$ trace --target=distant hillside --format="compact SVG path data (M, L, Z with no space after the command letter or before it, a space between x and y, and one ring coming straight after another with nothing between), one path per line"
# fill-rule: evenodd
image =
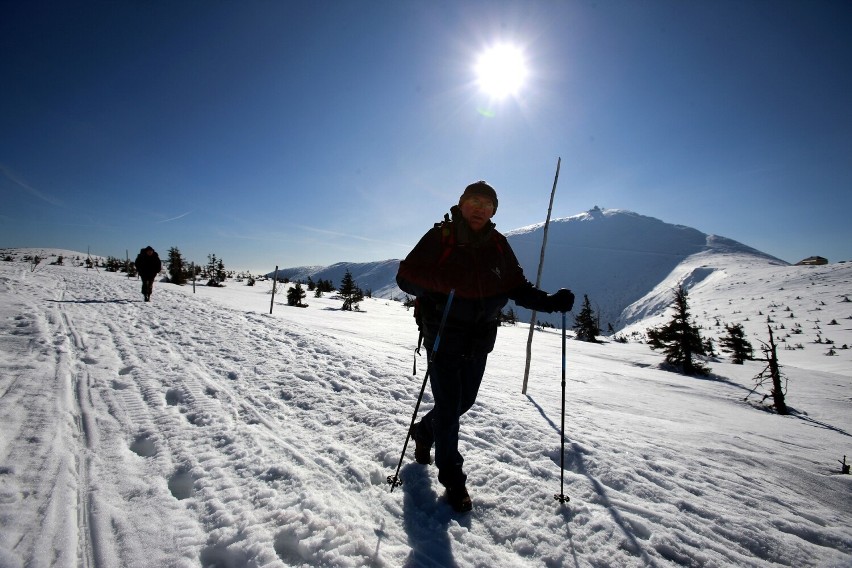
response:
M380 298L401 298L403 294L396 285L395 279L399 264L399 260L386 260L382 261L363 263L350 263L342 262L327 266L310 266L279 269L278 274L279 278L286 278L292 281L306 282L309 277L315 282L321 279L331 281L334 287L339 285L347 270L349 270L358 287L365 292L372 291L372 296ZM266 275L273 278L273 271Z
M671 224L629 211L613 209L604 210L597 207L583 214L551 221L541 287L551 292L561 287L572 288L580 303L586 293L599 313L604 331L610 323L617 329L664 309L665 303L642 299L654 291L688 259L691 267L696 258L713 270L714 260L733 256L755 267L788 266L786 262L727 238L706 234L692 228ZM292 280L329 279L337 285L348 268L361 289L371 289L375 297L400 298L404 295L396 285L395 280L399 259L370 263L340 263L326 267L301 267L279 270L279 274ZM543 234L543 222L505 233L529 280L535 282ZM559 316L539 313L539 319L556 323ZM516 313L523 319L529 318L529 311L516 307ZM702 273L698 266L692 277L697 279Z
M33 247L28 248L0 248L0 261L24 261L25 257L34 257L38 256L41 260L41 264L51 264L57 262L60 256L63 260L63 264L71 266L82 266L87 258L91 258L93 262L100 263L106 260L106 257L69 250L53 248Z

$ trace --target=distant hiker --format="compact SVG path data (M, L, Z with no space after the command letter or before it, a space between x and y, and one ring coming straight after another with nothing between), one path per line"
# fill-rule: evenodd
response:
M151 246L141 249L135 261L136 269L142 281L142 291L145 301L149 303L153 288L154 280L162 269L162 263L157 253Z
M448 503L458 512L470 511L472 506L462 465L464 460L458 449L459 418L474 405L486 365L487 356L493 350L501 311L509 299L526 308L549 313L571 311L575 297L569 289L562 289L550 295L534 286L527 280L509 243L490 220L496 212L498 201L495 190L483 180L466 187L457 205L451 208L452 219L448 216L425 234L399 266L397 282L401 289L417 298L424 343L430 358L450 291L455 292L434 360L429 370L434 406L411 431L415 444L415 460L422 465L431 463L431 445L435 444L435 459L440 483L446 487Z

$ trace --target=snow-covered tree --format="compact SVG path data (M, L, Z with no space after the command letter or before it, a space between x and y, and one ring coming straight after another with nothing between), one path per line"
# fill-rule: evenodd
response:
M287 292L287 304L291 306L303 306L302 301L306 296L306 293L304 289L298 281L295 285L290 287Z
M186 283L185 263L178 248L176 247L171 247L168 252L168 270L170 277L170 282L175 284L182 285Z
M690 316L686 290L680 285L674 291L675 297L672 305L675 309L675 313L670 321L665 325L647 330L649 344L653 350L662 350L666 355L666 362L671 365L680 369L682 373L687 375L704 374L709 373L709 368L699 361L697 357L705 354L705 346L698 328L692 321Z
M342 309L350 311L354 309L358 310L358 304L363 298L363 292L357 286L348 268L341 282L339 293L344 301Z
M746 339L744 330L742 324L725 324L727 335L720 338L720 348L723 352L730 353L733 364L742 364L747 360L751 360L753 355L753 348L751 343Z
M600 333L599 321L590 304L589 295L584 295L583 305L579 313L575 316L573 329L576 331L576 339L588 342L597 342L596 338Z

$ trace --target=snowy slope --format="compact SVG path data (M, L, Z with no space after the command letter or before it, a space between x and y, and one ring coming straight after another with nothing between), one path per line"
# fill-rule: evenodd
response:
M463 420L462 441L475 509L468 515L455 515L445 502L433 468L414 464L410 454L402 467L403 486L391 493L385 479L395 468L423 376L410 376L416 333L410 313L395 301L364 300L361 313L341 312L336 298L308 298L309 308L270 307L269 284L196 289L157 283L152 303L142 303L138 280L74 267L46 266L34 272L23 262L0 263L0 566L254 567L259 566L849 566L852 562L852 476L839 475L839 458L852 452L852 363L847 350L835 357L837 369L812 370L828 358L815 350L798 350L801 360L784 367L792 376L788 402L799 414L783 417L757 410L741 401L760 365L715 362L711 381L657 371L661 356L638 343L593 345L568 341L564 490L572 501L563 507L552 498L560 490L561 333L537 332L529 396L520 396L526 328L501 328L477 405ZM802 272L815 298L845 293L846 275ZM746 298L763 296L769 282L746 282L729 292ZM700 285L692 289L696 303L728 301L702 296Z
M725 334L724 324L742 324L758 355L760 341L768 342L768 327L772 328L776 340L782 349L782 358L804 368L831 371L852 376L847 357L852 349L852 263L839 263L820 266L755 266L753 256L732 253L728 255L698 254L682 263L648 294L625 310L625 319L629 324L620 333L625 336L642 335L648 327L662 324L671 317L672 290L682 282L688 291L690 309L704 336L717 339ZM827 355L833 349L837 355Z

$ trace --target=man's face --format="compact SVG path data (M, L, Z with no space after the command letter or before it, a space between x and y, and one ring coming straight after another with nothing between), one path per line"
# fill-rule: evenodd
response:
M494 214L494 203L488 198L483 196L475 195L464 200L460 207L463 217L474 231L479 231L487 224Z

